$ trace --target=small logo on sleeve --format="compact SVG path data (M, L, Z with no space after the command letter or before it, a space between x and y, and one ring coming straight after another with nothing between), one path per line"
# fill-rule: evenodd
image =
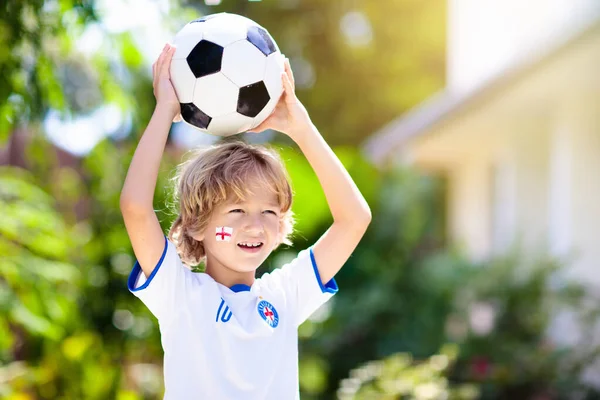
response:
M257 307L259 315L273 328L278 327L279 319L278 314L276 310L268 301L263 300L259 302Z

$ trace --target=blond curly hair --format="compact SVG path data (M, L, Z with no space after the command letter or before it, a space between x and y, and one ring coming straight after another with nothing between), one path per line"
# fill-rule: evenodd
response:
M249 183L258 181L260 185L273 191L276 195L281 210L280 225L280 234L277 245L282 243L290 245L294 222L292 210L292 190L287 172L279 155L275 150L262 146L252 145L238 141L222 143L194 151L189 159L180 164L174 177L174 195L177 217L170 229L168 237L174 243L183 262L193 267L203 261L206 255L203 242L192 238L205 230L215 207L227 200L231 199L243 201L250 193Z

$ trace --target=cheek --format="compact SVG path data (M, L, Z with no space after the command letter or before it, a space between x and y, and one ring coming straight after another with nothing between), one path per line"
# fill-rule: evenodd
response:
M236 219L232 218L226 221L223 221L223 226L230 228L232 231L232 238L242 231L242 227L243 227L240 221L240 219Z
M281 229L281 224L279 219L277 218L269 218L265 223L265 227L273 234L279 234L279 233Z
M210 235L214 238L213 240L217 242L228 242L232 241L233 237L239 232L239 224L236 219L226 215L219 218L215 219L210 229L211 230L207 232L207 236Z

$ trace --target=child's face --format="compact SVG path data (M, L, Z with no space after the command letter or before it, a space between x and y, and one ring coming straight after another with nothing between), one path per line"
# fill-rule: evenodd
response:
M276 194L266 188L251 186L252 195L247 195L243 202L227 201L214 209L203 239L209 265L213 266L220 265L237 272L255 271L264 261L278 243L280 230L281 213Z

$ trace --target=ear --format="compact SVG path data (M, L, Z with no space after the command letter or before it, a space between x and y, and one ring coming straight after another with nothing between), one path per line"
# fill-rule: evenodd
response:
M202 232L192 236L193 239L197 241L202 242L205 238L205 231L202 231Z

